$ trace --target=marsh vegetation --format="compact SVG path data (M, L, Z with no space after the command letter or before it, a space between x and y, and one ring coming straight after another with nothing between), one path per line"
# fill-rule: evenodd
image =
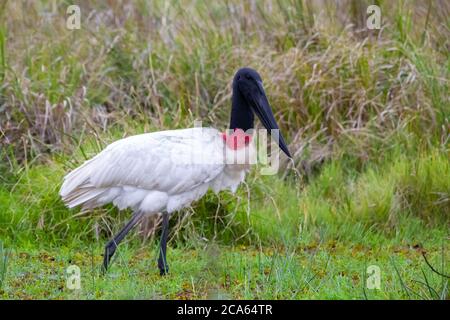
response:
M368 1L133 1L81 2L81 30L66 29L66 1L0 1L0 297L6 299L130 298L149 299L161 298L334 299L448 299L448 278L437 273L449 274L450 177L449 142L450 5L448 1L374 1L381 7L381 30L367 30L365 23ZM112 268L104 278L99 274L104 242L120 229L131 213L106 206L88 214L65 208L58 195L63 175L118 138L151 131L191 127L196 120L225 130L229 119L232 75L240 66L249 66L261 72L267 94L294 158L294 165L283 162L279 175L263 176L255 169L236 193L210 194L172 219L168 258L172 262L170 275L162 278L155 272L158 238L158 221L147 221L120 248ZM82 273L82 289L73 291L65 286L67 266L77 264ZM381 289L367 289L367 266L378 265L381 271Z

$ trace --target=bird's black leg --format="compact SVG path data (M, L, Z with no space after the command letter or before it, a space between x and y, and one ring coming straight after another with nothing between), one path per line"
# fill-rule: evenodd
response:
M141 212L136 212L131 219L123 228L119 233L115 235L113 239L108 242L105 247L105 251L104 256L102 272L106 272L107 269L112 257L114 254L118 245L124 238L128 233L140 220L142 216Z
M160 252L158 260L158 267L160 271L160 276L164 275L168 273L169 269L166 258L167 237L168 237L169 218L169 214L167 213L163 213L162 218L163 218L162 225L162 230L160 244Z

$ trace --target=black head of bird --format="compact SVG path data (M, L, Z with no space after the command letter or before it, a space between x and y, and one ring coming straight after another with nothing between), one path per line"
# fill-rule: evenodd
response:
M269 134L273 134L273 130L278 130L277 140L279 146L286 155L291 158L288 148L276 122L270 105L266 95L261 77L254 69L248 68L240 68L234 76L233 82L232 109L230 123L230 129L241 129L245 131L254 128L254 114L256 114L265 128L267 129Z

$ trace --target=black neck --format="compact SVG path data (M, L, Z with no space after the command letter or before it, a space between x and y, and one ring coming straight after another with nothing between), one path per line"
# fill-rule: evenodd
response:
M230 129L241 129L245 131L249 129L254 129L254 116L253 112L249 106L240 92L238 88L233 88L232 102L232 106L230 122Z

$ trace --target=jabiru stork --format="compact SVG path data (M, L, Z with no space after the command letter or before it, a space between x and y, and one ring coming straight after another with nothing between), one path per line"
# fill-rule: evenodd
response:
M112 202L119 210L130 208L134 211L131 219L105 246L103 265L103 271L107 270L109 264L119 244L133 227L145 216L162 213L162 228L158 266L161 276L169 271L166 256L169 216L174 212L188 206L194 201L200 199L210 188L216 193L227 188L234 192L243 180L250 165L228 161L230 156L235 159L255 152L251 132L254 126L255 113L269 133L273 130L279 130L264 90L261 77L256 71L250 68L240 68L233 78L231 118L229 126L231 134L222 133L213 128L194 128L153 132L128 137L117 141L109 145L101 152L65 176L60 192L62 199L69 208L81 205L88 210ZM277 141L279 146L287 156L291 157L283 136L279 132ZM196 161L201 158L208 161Z

